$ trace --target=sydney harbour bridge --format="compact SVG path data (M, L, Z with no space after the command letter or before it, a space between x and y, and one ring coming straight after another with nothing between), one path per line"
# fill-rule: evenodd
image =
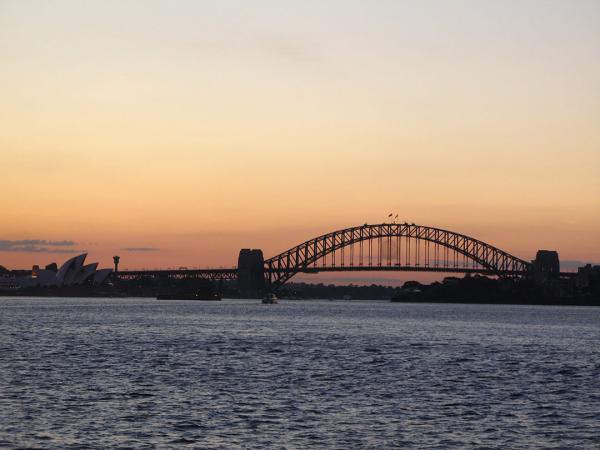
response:
M552 251L540 251L535 261L528 262L483 241L455 232L433 227L404 223L383 223L363 225L334 231L308 240L268 259L264 259L262 251L257 249L241 249L236 268L204 269L156 270L116 271L115 276L117 280L158 279L166 280L199 279L216 281L223 280L237 280L241 290L275 291L298 273L366 271L398 271L479 274L498 277L533 277L536 271L557 277L573 275L559 272L558 254Z

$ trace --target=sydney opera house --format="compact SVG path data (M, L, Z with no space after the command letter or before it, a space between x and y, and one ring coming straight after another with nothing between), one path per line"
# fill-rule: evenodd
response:
M40 269L35 265L30 274L10 279L10 284L8 279L0 280L0 290L3 284L9 286L13 289L20 289L40 287L62 287L84 285L99 285L105 283L112 272L112 269L97 269L98 263L84 264L87 254L82 254L72 258L67 261L59 268L54 264L50 264L44 269Z

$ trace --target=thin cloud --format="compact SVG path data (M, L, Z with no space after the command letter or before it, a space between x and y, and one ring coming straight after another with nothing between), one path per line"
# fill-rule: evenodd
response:
M127 248L123 248L120 250L131 252L151 252L160 251L160 249L159 248L147 247L125 247Z
M187 41L183 44L193 50L216 55L222 58L237 59L247 57L299 65L311 66L323 65L327 60L322 57L318 44L309 44L287 36L277 35L266 35L260 36L237 33L222 39L204 39Z
M292 40L279 36L275 37L266 37L257 42L257 48L267 56L274 59L299 64L314 64L320 62L320 58L315 49Z
M35 239L23 239L21 240L0 240L0 252L7 252L38 253L83 253L83 250L72 248L66 248L76 245L76 242L69 240L59 240L59 241Z

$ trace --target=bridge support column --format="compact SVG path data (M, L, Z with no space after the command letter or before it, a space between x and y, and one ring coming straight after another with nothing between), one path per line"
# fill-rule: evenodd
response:
M559 256L556 251L546 250L538 250L535 260L533 262L533 276L536 283L540 285L544 285L552 280L557 280L560 275L560 265Z
M238 263L238 288L241 296L248 298L259 298L263 296L266 290L264 271L264 258L262 250L258 249L242 249L239 254Z

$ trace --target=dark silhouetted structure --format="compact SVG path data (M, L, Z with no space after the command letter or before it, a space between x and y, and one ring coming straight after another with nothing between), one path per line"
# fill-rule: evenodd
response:
M262 250L258 249L243 249L239 252L237 273L238 279L238 288L241 296L251 298L256 298L262 296L265 292L264 258Z
M176 280L185 279L204 279L214 281L236 281L243 296L255 297L278 289L297 273L310 273L344 271L404 271L454 273L481 275L510 279L521 278L546 280L574 278L576 273L561 273L557 252L545 250L540 251L535 261L528 262L480 240L458 233L437 228L405 223L384 223L373 225L366 224L325 234L306 241L264 261L262 251L257 249L244 249L240 251L237 268L221 269L191 269L144 271L124 271L116 275L117 279L126 280L156 278ZM564 289L563 283L554 283L553 291Z
M537 284L542 284L551 280L557 280L560 276L560 267L559 256L556 251L546 250L537 250L536 257L533 263L533 277Z
M489 244L462 234L437 228L411 224L384 223L375 225L365 225L340 230L311 239L265 261L265 273L268 288L277 289L298 272L315 271L346 271L393 270L462 273L475 273L505 277L527 276L530 272L531 264Z

